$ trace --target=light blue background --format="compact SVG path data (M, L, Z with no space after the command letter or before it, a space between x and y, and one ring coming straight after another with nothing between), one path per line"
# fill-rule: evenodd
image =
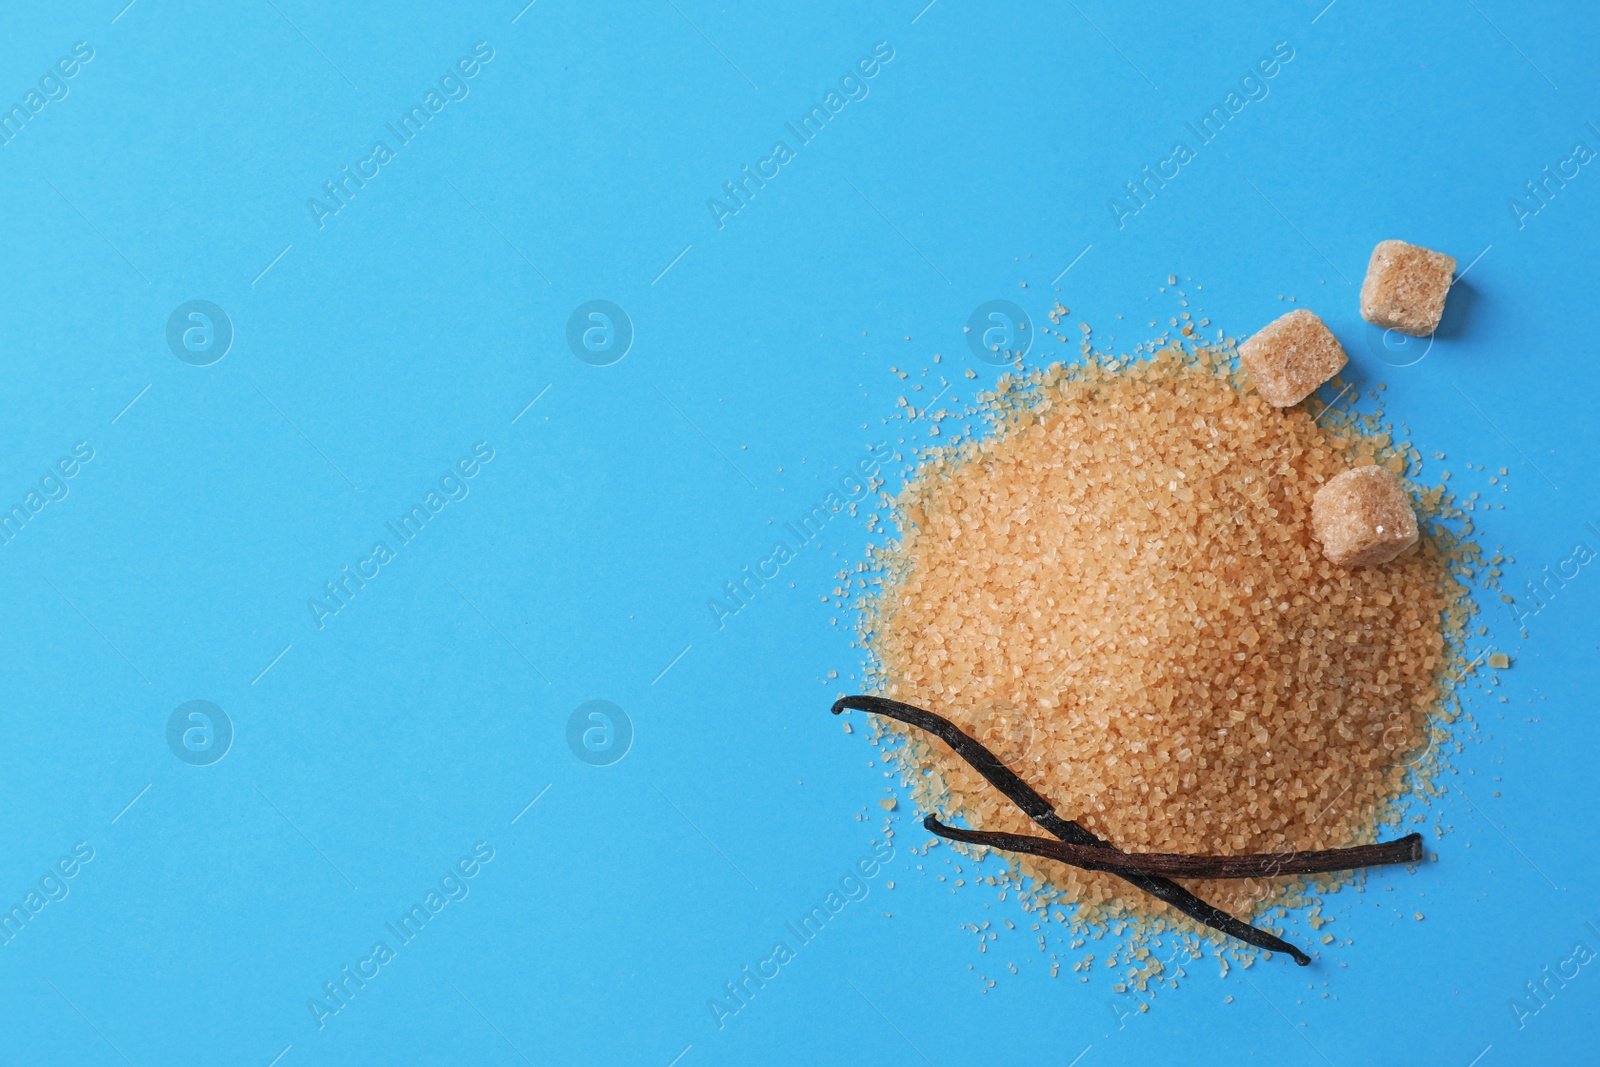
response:
M0 953L0 1058L9 1063L680 1063L1127 1063L1180 1054L1192 1062L1588 1063L1600 982L1586 967L1519 1029L1509 1001L1595 934L1595 568L1583 568L1520 632L1496 594L1483 596L1489 645L1516 657L1499 690L1468 694L1478 728L1432 817L1440 862L1331 899L1336 943L1308 970L1278 959L1220 980L1210 960L1142 1015L1105 970L1051 978L1013 898L935 881L949 852L910 856L924 835L902 803L896 859L721 1031L705 1006L881 838L882 766L826 709L859 671L832 577L871 540L860 516L837 515L820 540L719 631L705 604L871 442L904 437L894 398L944 374L964 401L996 372L966 355L961 326L983 300L1014 299L1039 321L1056 298L1068 305L1069 356L1082 320L1130 345L1178 310L1160 286L1179 274L1196 313L1241 336L1300 301L1324 316L1425 453L1447 452L1455 481L1508 505L1476 516L1485 547L1505 546L1510 593L1600 536L1591 324L1600 176L1591 163L1521 228L1508 202L1598 124L1595 8L1482 0L1207 5L898 3L723 7L694 0L380 5L73 0L0 14L0 99L8 108L81 39L96 55L1 153L0 497L9 508L78 440L96 457L0 554L6 737L0 748L0 899L9 908L78 840L96 856ZM1389 367L1368 348L1355 296L1372 244L1401 236L1474 263L1431 353L1411 367ZM496 56L428 128L319 231L305 204L480 39ZM305 605L480 440L496 451L470 488L320 631ZM320 1032L306 1003L479 840L496 858ZM705 203L882 40L895 58L746 208L718 229ZM1106 204L1282 40L1295 58L1122 230ZM197 297L225 307L237 333L226 359L202 369L178 361L163 340L172 309ZM597 369L566 349L567 314L597 297L627 308L637 337L621 363ZM192 768L166 748L167 715L192 698L226 708L237 736L221 763ZM637 734L625 759L593 768L566 747L566 717L592 697L626 708ZM983 955L961 923L986 920L1003 934ZM1510 469L1503 494L1465 464Z

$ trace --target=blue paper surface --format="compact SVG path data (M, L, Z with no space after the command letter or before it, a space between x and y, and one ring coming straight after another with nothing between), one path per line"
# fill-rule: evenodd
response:
M1 12L0 485L6 742L1 748L0 1062L67 1064L729 1063L1218 1062L1588 1063L1600 990L1593 712L1600 536L1591 342L1600 134L1592 5L1462 2L1172 5L903 3L720 6L693 0L460 4L74 0ZM1079 320L1114 348L1157 337L1178 312L1169 274L1216 329L1241 337L1295 305L1317 310L1424 454L1503 508L1474 512L1479 543L1506 553L1504 593L1482 592L1482 646L1513 657L1494 690L1468 690L1474 726L1426 826L1439 863L1378 873L1327 903L1338 939L1306 970L1277 959L1219 977L1211 959L1153 999L1118 992L1102 964L1082 983L1053 923L1043 954L1017 901L908 849L925 838L902 790L885 859L882 756L826 710L860 675L834 576L864 555L869 509L827 511L797 558L774 564L774 543L881 443L891 490L914 455L896 399L921 407L942 382L965 402L1000 370L969 352L963 327L986 301L1012 301L1038 325L1057 300L1071 308L1066 343L1037 340L1026 364L1076 356ZM1372 245L1394 236L1451 253L1463 274L1432 346L1398 348L1359 319L1357 293Z

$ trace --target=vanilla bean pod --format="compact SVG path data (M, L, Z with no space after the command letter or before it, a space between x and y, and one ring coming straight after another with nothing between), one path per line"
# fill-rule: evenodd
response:
M1130 872L1161 877L1207 879L1245 879L1333 872L1366 867L1420 862L1423 853L1421 835L1416 833L1391 841L1339 849L1216 856L1164 853L1127 853L1100 846L1090 847L1067 844L1047 838L1003 832L974 831L941 823L935 815L925 817L923 827L939 836L981 846L1049 858L1087 870L1119 874Z
M1022 809L1033 821L1068 845L1104 849L1110 859L1126 855L1074 822L1060 818L1050 803L982 745L948 720L936 714L911 705L881 697L858 695L840 698L831 708L835 715L849 708L882 715L907 723L942 739L966 762ZM1234 918L1168 879L1123 868L1106 870L1205 925L1260 948L1287 953L1301 966L1309 965L1311 959L1304 952L1275 936Z

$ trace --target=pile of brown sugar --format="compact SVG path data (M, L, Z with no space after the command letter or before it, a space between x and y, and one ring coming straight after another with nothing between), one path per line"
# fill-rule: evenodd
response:
M1378 462L1402 473L1414 451L1354 419L1270 406L1243 383L1228 349L1174 345L1127 363L1101 358L1004 383L991 399L992 433L928 454L897 503L901 539L874 554L881 590L866 603L862 624L874 692L944 714L982 742L1055 804L1056 811L1125 850L1215 854L1330 848L1371 841L1410 789L1407 764L1429 749L1430 732L1449 717L1470 601L1460 562L1465 547L1437 525L1442 489L1414 501L1424 529L1420 543L1383 566L1347 569L1329 563L1309 534L1312 497L1321 484L1352 467ZM906 742L892 750L922 809L964 819L971 828L1038 834L1038 827L941 743L891 726ZM1005 853L1016 874L1084 916L1177 915L1113 877ZM1282 901L1288 885L1220 881L1187 884L1206 900L1242 916Z

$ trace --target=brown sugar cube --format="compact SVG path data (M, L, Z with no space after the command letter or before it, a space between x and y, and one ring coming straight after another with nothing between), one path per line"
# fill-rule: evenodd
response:
M1306 309L1297 309L1271 322L1239 346L1240 359L1258 393L1275 407L1287 407L1298 403L1335 375L1347 362L1346 354L1336 338L1318 316Z
M1398 240L1384 240L1374 247L1360 295L1360 308L1363 318L1376 325L1419 337L1431 334L1439 323L1456 264L1453 257Z
M1403 482L1383 466L1365 466L1336 475L1319 489L1313 499L1311 516L1313 537L1322 545L1324 555L1333 563L1347 567L1373 566L1390 561L1419 540L1418 525Z

